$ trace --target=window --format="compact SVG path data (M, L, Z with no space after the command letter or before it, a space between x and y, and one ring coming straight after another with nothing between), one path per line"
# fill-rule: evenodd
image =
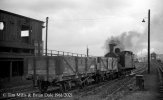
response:
M22 25L21 28L21 39L23 43L29 43L30 41L29 37L30 39L30 32L32 32L32 30L31 30L29 25Z
M29 35L29 30L24 30L26 31L21 31L21 37L28 37Z
M0 30L4 30L4 22L0 22Z
M29 35L30 27L27 25L22 25L21 30L21 37L29 37Z

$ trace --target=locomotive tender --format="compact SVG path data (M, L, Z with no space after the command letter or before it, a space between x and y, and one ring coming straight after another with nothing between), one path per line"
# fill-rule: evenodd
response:
M119 48L113 49L114 48L114 44L109 44L110 46L110 52L105 55L105 57L84 57L64 56L46 56L28 57L25 59L25 63L27 70L27 79L29 79L33 80L35 86L38 86L41 92L46 92L49 86L52 86L57 87L62 91L66 91L68 90L73 88L71 87L82 87L86 85L88 85L92 83L97 83L105 80L109 80L114 79L128 74L132 71L131 70L135 68L133 58L133 53L130 51L123 51L121 52Z

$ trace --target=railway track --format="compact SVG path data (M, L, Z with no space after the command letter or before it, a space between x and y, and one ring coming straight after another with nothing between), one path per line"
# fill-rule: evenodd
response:
M24 86L19 86L10 88L0 89L0 93L11 92L9 93L18 92L28 91L30 89L36 89L31 85L22 85Z
M129 76L128 76L125 78L115 79L113 80L101 82L101 83L88 86L87 86L82 89L77 89L69 91L68 91L67 95L68 93L70 97L71 97L76 95L80 97L86 96L92 94L96 94L104 88L106 89L106 91L101 93L100 96L104 98L105 97L109 97L107 96L112 95L122 88L124 86L128 84L133 81L134 77L132 76L133 77ZM37 96L35 97L25 97L27 96L23 97L15 97L13 96L4 98L0 98L0 100L2 99L7 100L5 99L10 100L38 100L42 99L40 100L49 100L53 98L53 100L58 99L64 99L63 93L57 93L56 95L56 91L48 91L48 94L46 95L49 95L49 96L42 96L43 95L39 93L38 89L34 88L33 88L30 86L26 86L24 87L14 88L12 89L0 90L0 92L9 93L16 93L31 94L33 95L34 94ZM143 67L138 67L135 71L134 69L133 73L138 74L139 74L146 70L145 64L143 64ZM50 94L54 95L50 97L50 96ZM55 98L52 97L56 96L55 97Z
M115 88L108 96L108 97L113 95L117 93L118 91L127 86L134 84L136 79L134 78L136 77L132 77L130 78L123 81L122 80L122 84L119 84L119 87ZM141 70L135 74L141 74L148 69L144 68L145 69Z
M10 100L17 100L19 97L23 97L23 94L36 93L40 92L39 91L39 90L31 85L22 85L24 86L19 86L11 88L0 89L0 100L7 100L5 99Z
M163 100L163 95L162 97L163 93L163 64L161 63L157 63L159 62L155 63L157 62L153 63L156 65L154 66L158 66L157 71L158 71L159 83L159 90L160 94L159 99L162 100Z
M84 95L88 93L88 94L91 93L96 94L96 92L99 92L100 88L104 88L104 89L113 87L114 89L108 89L112 91L105 91L105 93L103 95L106 93L112 93L116 92L113 90L117 90L116 89L117 88L122 84L128 82L130 79L131 81L131 77L133 80L133 76L131 75L132 76L128 76L124 78L117 79L107 82L106 82L102 84L98 84L98 86L94 86L98 88L93 88L93 90L89 91L90 92L83 91L83 93ZM145 71L146 70L146 66L144 65L143 67L139 67L139 69L134 70L133 73L138 74L139 74ZM86 90L88 91L88 89ZM93 91L95 92L92 92Z
M124 79L117 81L114 83L110 85L107 85L104 87L105 91L104 91L98 95L103 98L108 98L116 93L121 89L130 84L133 84L135 79L135 77L133 76L128 76L124 78ZM134 71L135 74L140 74L147 70L146 65L145 63L142 68L140 67L139 69L135 70Z
M134 75L132 76L128 76L124 78L118 79L113 80L99 84L90 88L91 87L86 87L86 89L77 93L77 97L79 98L79 97L81 98L85 96L94 95L98 95L100 99L101 98L105 98L107 97L107 98L119 91L120 89L127 85L132 84L133 84L133 83L135 79ZM147 70L146 64L143 64L143 67L139 67L139 69L134 70L133 73L138 74L140 74ZM104 90L106 91L103 91Z

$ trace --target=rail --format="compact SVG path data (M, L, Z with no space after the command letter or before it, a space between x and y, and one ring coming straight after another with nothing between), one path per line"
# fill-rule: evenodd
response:
M159 63L158 64L158 72L160 84L161 87L163 87L163 64Z
M47 50L47 56L72 56L83 57L87 57L87 55L83 54L75 53L63 51L53 50ZM45 57L46 53L45 48L43 54ZM90 56L89 55L89 57L90 57Z
M160 95L159 93L159 99L162 100L163 98L162 93L163 95L163 63L159 62L158 62L154 64L157 64L158 68L157 67L159 81L159 91Z

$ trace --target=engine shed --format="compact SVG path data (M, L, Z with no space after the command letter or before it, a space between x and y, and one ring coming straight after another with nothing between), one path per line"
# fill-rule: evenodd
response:
M42 55L43 51L42 31L44 22L42 21L27 17L13 13L7 11L1 10L0 11L0 66L0 81L9 81L17 79L22 79L23 75L25 72L24 62L24 58L28 56L36 56Z

